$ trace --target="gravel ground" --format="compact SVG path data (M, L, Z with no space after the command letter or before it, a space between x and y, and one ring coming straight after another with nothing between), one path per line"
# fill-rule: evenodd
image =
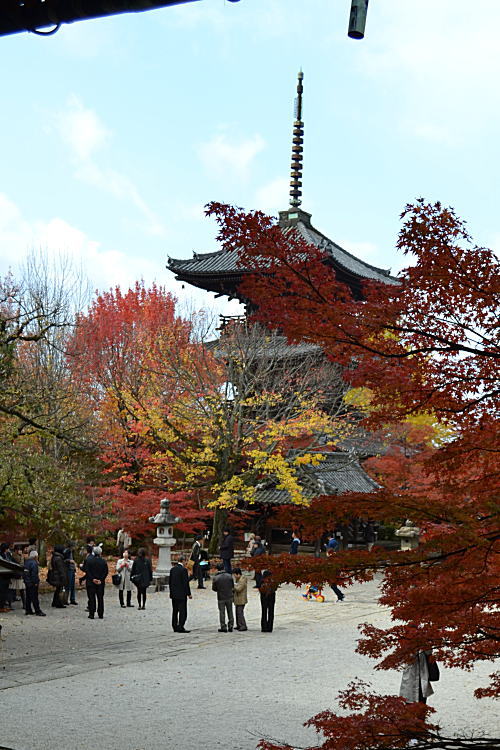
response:
M260 610L257 592L250 587L247 609L248 633L219 634L215 593L194 589L187 625L191 634L173 634L170 628L170 604L166 592L149 595L146 611L119 608L115 591L108 587L104 620L87 620L84 592L80 593L80 606L55 611L44 596L46 618L26 617L20 610L0 617L3 628L0 656L0 745L17 750L175 750L217 750L254 750L259 738L268 736L304 745L316 743L315 733L302 727L303 722L318 711L334 707L335 694L356 676L370 681L379 692L398 693L400 677L397 672L385 673L373 671L373 662L354 653L358 622L369 621L380 626L389 623L388 613L376 605L376 584L352 585L343 603L337 603L332 593L324 604L303 601L295 587L283 587L278 591L274 633L261 633L259 627ZM471 691L493 668L483 665L473 673L441 669L441 679L429 703L438 709L438 720L447 732L481 732L498 735L500 727L493 701L475 701Z

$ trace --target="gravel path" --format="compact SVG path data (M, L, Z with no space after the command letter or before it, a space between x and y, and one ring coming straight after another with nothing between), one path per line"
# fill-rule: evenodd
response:
M155 750L218 750L254 750L260 736L269 736L303 744L315 744L315 733L302 727L304 721L318 711L333 707L336 693L356 676L370 681L378 691L398 693L400 675L373 671L373 662L354 653L358 622L369 621L380 626L388 623L388 613L377 606L375 583L351 586L343 603L337 603L332 593L324 604L303 601L295 587L282 587L278 592L274 633L260 633L259 624L260 612L257 592L250 588L247 609L248 633L219 634L215 593L193 589L193 600L189 604L188 634L173 634L170 629L170 605L167 593L150 594L146 611L119 608L115 590L107 588L105 620L87 620L83 592L78 606L56 611L43 601L47 618L25 617L21 611L0 617L3 637L0 654L0 745L17 750ZM440 723L449 731L500 732L493 701L475 701L471 691L493 667L483 665L474 674L445 669L429 703L438 709Z

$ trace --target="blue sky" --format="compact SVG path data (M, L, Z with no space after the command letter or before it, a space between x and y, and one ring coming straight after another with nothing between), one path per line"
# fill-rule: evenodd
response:
M76 23L45 39L26 33L0 39L0 64L4 72L0 121L0 274L13 268L30 248L42 248L50 254L65 253L83 265L94 287L126 286L142 276L148 284L154 279L182 297L194 297L195 305L213 304L211 296L182 289L165 268L167 255L179 257L216 249L214 223L203 216L203 205L213 199L274 213L287 207L292 122L297 70L303 68L305 136L303 207L319 230L372 264L397 270L405 262L394 250L402 207L419 196L452 205L467 222L478 244L500 245L498 168L499 152L500 3L496 0L371 0L365 41L352 41L345 35L351 0L201 0L155 11Z

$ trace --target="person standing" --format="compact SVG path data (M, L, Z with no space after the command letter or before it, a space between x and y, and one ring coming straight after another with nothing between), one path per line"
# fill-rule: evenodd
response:
M219 550L219 554L221 559L222 559L224 572L231 573L231 560L234 556L234 539L229 530L227 528L223 530L223 535Z
M178 560L170 570L169 581L170 598L172 602L172 627L174 632L183 633L189 633L190 631L185 629L185 623L187 619L187 599L192 599L189 583L189 574L184 564L185 560L185 556L180 556Z
M77 605L76 596L76 564L73 553L75 547L74 542L69 541L63 553L64 562L65 562L68 581L68 591L69 603L73 605Z
M203 538L201 535L197 535L192 547L190 559L193 563L193 579L197 579L198 583L198 589L204 589L204 566L201 565L201 560L202 542Z
M233 605L234 587L234 581L232 576L225 568L224 564L221 563L216 566L217 572L212 582L212 590L217 593L217 598L219 611L220 625L219 632L232 632L234 625ZM228 621L226 627L226 612Z
M253 532L249 534L248 542L246 550L246 554L247 556L251 556L256 536Z
M62 592L68 585L67 571L63 556L64 548L62 545L55 545L53 551L47 579L50 585L54 586L54 592L52 602L52 607L59 608L66 608L62 600Z
M234 602L236 614L236 630L241 631L245 631L248 629L244 615L244 608L248 601L247 594L247 581L240 568L233 568L234 584Z
M133 587L131 580L131 573L133 562L129 556L129 551L125 548L122 558L117 561L116 567L116 571L121 577L118 587L119 600L121 608L125 607L124 598L124 591L127 595L127 607L135 607L131 602Z
M265 554L265 548L263 544L260 536L255 536L251 553L251 557L257 557L261 555ZM262 571L255 571L255 584L254 588L259 588L262 578Z
M94 619L96 608L96 600L97 602L97 612L99 619L103 619L104 613L104 599L105 581L108 574L108 567L107 563L102 557L102 549L98 546L94 546L93 553L88 556L84 564L84 570L86 578L86 584L89 608L88 619Z
M117 533L116 543L120 555L123 556L123 552L128 549L129 549L132 543L132 539L128 532L121 528Z
M368 552L371 551L374 545L376 537L374 523L369 519L366 524L363 528L363 534L364 540L367 545Z
M260 592L261 610L261 632L273 632L274 614L276 595L276 587L272 580L272 573L268 570L264 570L262 573L262 580L259 588Z
M11 601L13 602L17 600L17 595L18 593L24 610L26 608L25 595L25 585L22 573L16 573L10 580L9 588ZM15 545L11 553L12 561L23 567L24 565L24 559L22 551L22 546L20 547Z
M420 702L426 704L428 697L434 693L431 683L429 671L429 658L433 652L429 651L419 651L416 655L415 659L404 669L401 682L399 695L410 702ZM434 676L434 680L439 679L439 670Z
M137 592L138 610L145 610L147 590L153 579L152 565L145 548L142 547L138 550L136 559L134 560L131 568L130 577L132 582L137 588Z
M328 541L326 547L326 552L328 558L334 555L340 547L339 543L336 538L334 534L328 534ZM344 593L339 589L335 582L330 582L330 586L336 595L339 602L343 601L345 597Z
M87 544L82 553L83 557L83 562L80 563L79 568L84 574L79 580L80 585L85 584L87 579L86 572L86 562L93 554L94 545ZM87 606L85 611L89 612L89 607L88 588L87 590Z
M10 579L6 576L0 576L0 612L6 612L11 610L12 608L10 604L10 594L9 589ZM12 557L9 551L9 544L5 542L0 544L0 558L1 558L12 563Z
M30 537L28 541L28 543L27 554L29 558L29 553L32 551L36 551L38 552L37 542L37 538L35 537Z
M299 546L301 542L301 541L296 532L292 532L292 540L290 546L290 554L293 555L297 555L298 553Z
M24 564L24 571L23 575L26 588L26 604L25 611L26 615L30 615L45 616L45 613L41 610L39 602L39 584L40 580L39 576L38 553L36 550L31 550Z

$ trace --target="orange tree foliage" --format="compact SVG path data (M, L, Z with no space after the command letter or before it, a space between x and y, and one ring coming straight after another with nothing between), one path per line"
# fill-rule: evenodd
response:
M241 290L258 305L257 319L281 328L291 341L308 341L320 345L328 357L342 365L349 384L371 390L371 402L363 420L370 429L385 429L388 424L431 415L449 432L441 444L405 456L394 454L378 460L371 468L385 486L373 494L327 498L316 501L315 528L330 529L332 518L348 517L354 506L357 514L401 522L407 518L422 529L421 543L415 551L390 553L375 546L372 552L351 550L325 560L282 556L271 561L276 581L321 584L333 580L343 583L370 578L376 569L384 571L380 602L391 609L395 624L384 630L365 624L357 650L380 660L378 668L391 669L411 661L418 650L430 648L445 665L469 669L476 661L493 661L500 653L498 482L498 362L500 354L498 316L500 289L497 258L491 250L474 245L462 221L449 209L420 200L405 208L397 248L412 257L412 264L400 272L394 285L364 281L360 300L354 298L349 288L338 280L325 252L308 244L292 231L285 235L273 220L258 212L249 214L221 204L211 204L207 211L218 219L222 246L239 252L241 265L254 273L246 277ZM324 713L312 721L325 738L324 749L337 733L344 739L334 745L349 750L379 746L373 737L358 738L352 717L351 734L344 732L340 717ZM490 684L476 689L476 697L500 695L499 673L492 674ZM380 720L393 699L385 697L368 716L368 723ZM417 719L421 708L416 705L407 709ZM394 737L382 745L399 746ZM264 741L262 748L277 747Z
M123 295L119 289L99 296L86 315L80 318L74 340L75 372L94 401L100 422L102 457L112 485L107 492L122 522L137 528L142 527L145 510L157 504L158 492L174 492L173 507L193 531L212 514L205 509L214 507L214 548L221 525L238 503L254 504L259 482L272 480L297 503L305 502L300 473L323 459L325 433L347 434L349 426L340 410L344 386L335 367L329 363L319 362L316 348L307 359L298 360L277 337L258 326L229 328L213 346L193 334L191 322L175 316L174 300L161 289L139 286ZM267 355L268 348L286 351L278 358ZM182 511L176 506L179 498L184 498ZM192 502L191 510L185 506L189 497Z
M166 492L177 489L155 473L152 467L157 463L158 440L155 434L155 425L168 410L168 404L183 397L182 385L162 367L162 361L171 349L188 362L197 348L190 342L191 324L175 315L175 299L161 288L154 285L149 289L138 283L124 294L119 288L98 295L87 313L79 318L72 347L74 376L84 392L89 394L97 415L101 459L108 480L99 491L113 517L105 523L109 526L123 525L137 536L152 530L147 518L158 511L159 502ZM204 529L211 512L201 509L193 494L175 491L171 496L173 512L183 519L178 529L190 532Z

